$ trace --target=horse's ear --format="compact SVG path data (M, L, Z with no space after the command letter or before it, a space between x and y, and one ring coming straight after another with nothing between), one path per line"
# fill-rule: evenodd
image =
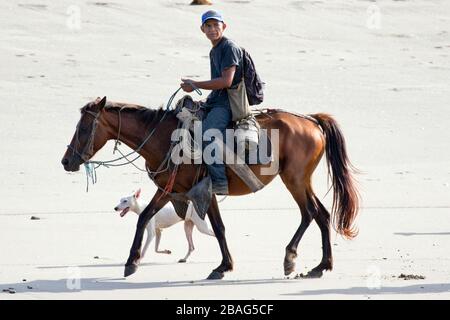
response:
M100 112L105 106L106 102L107 99L105 95L100 101L96 103L99 108Z
M135 195L134 195L136 199L140 197L141 192L141 188L139 188L135 193Z

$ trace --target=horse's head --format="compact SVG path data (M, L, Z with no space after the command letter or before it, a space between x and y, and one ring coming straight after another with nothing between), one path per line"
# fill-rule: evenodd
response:
M89 103L81 109L81 116L70 144L61 161L62 164L65 170L73 172L79 170L81 164L89 160L98 150L104 146L108 139L106 131L100 120L104 108L106 103L106 96L102 99L98 98L94 101Z

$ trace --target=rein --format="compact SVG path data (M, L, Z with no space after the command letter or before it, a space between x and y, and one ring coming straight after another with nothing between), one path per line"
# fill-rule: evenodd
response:
M140 171L147 172L152 181L156 175L169 170L169 160L170 156L166 156L156 171L150 171L146 165L145 170L138 167L134 162L142 156L139 153L156 131L159 124L163 121L170 110L170 107L176 95L183 88L179 87L170 97L167 104L163 115L159 121L138 147L127 154L123 154L118 148L121 129L121 112L123 108L119 109L118 116L119 121L118 132L114 147L113 154L117 151L119 152L121 156L115 159L104 161L91 161L89 160L93 153L93 146L95 134L101 112L96 113L88 110L84 111L94 117L90 134L89 139L81 154L76 149L69 145L67 147L73 151L72 155L77 155L83 160L87 179L86 192L88 192L89 184L89 178L94 185L97 181L96 169L102 166L107 168L112 167L117 167L131 164ZM79 144L78 136L79 132L79 123L76 130L77 144ZM203 95L197 87L193 89L200 95ZM129 157L135 154L139 154L134 159L130 160ZM173 143L169 149L168 155L170 155L173 145ZM118 163L117 162L126 159L126 162ZM171 177L171 186L175 177ZM168 189L166 185L165 191Z

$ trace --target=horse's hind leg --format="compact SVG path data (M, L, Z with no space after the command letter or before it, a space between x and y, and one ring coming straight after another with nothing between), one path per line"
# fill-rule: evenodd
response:
M324 270L332 270L333 264L332 253L332 249L330 241L330 214L320 201L315 195L312 195L313 199L315 213L314 218L319 227L321 232L322 242L322 251L323 255L320 264L311 270L305 277L312 278L317 278L322 276Z
M224 272L231 271L233 270L233 263L232 258L229 252L225 236L225 228L223 222L221 218L220 213L215 195L213 195L209 208L207 212L209 218L213 229L219 244L222 255L222 261L220 265L215 269L210 274L207 279L209 280L218 279L222 279L224 276Z
M299 206L301 212L302 218L300 225L289 243L286 248L286 252L284 260L284 271L285 275L291 274L295 269L295 261L294 261L297 256L297 248L300 241L304 233L309 226L313 218L309 205L308 196L306 188L303 182L300 180L295 179L295 176L287 174L282 174L281 178Z

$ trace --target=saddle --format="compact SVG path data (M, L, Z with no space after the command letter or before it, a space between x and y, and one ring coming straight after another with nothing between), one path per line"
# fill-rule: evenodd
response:
M250 146L250 144L240 144L240 148L238 151L239 140L237 144L235 136L234 151L224 147L224 155L223 159L232 159L238 160L224 163L249 187L252 192L256 192L264 187L264 185L253 172L249 167L249 164L269 164L272 160L272 144L265 130L261 130L256 118L252 115L249 119L244 119L234 123L230 123L228 128L244 131L257 128L257 145ZM183 151L193 154L195 153L193 146L195 140L192 136L193 133L194 121L203 121L207 115L206 104L200 101L195 101L188 95L186 95L176 103L175 113L184 128L190 130L184 130L184 135L179 143ZM204 219L212 197L211 185L211 178L208 176L202 180L191 188L191 190L184 195L179 195L181 202L177 203L173 201L176 210L185 211L186 206L184 202L186 199L191 201L200 217ZM246 146L243 157L243 146ZM189 135L185 132L189 131Z
M207 115L205 103L201 101L194 101L191 96L185 95L176 103L175 113L177 117L180 121L185 121L191 117L193 121L194 120L204 121L203 120Z
M234 122L230 122L226 129L233 129L238 135L234 137L233 152L241 158L245 164L249 165L253 164L262 165L270 163L272 160L272 144L265 130L260 130L260 126L255 117L251 115L250 117ZM188 128L192 136L193 132L193 125L194 121L203 121L206 117L208 113L205 102L199 101L194 101L191 96L185 95L176 103L175 113L177 117L184 125L184 127ZM239 134L246 131L258 135L256 139L253 140L257 143L250 143L251 141L245 140L245 147L239 144L244 141L245 137L239 137Z

